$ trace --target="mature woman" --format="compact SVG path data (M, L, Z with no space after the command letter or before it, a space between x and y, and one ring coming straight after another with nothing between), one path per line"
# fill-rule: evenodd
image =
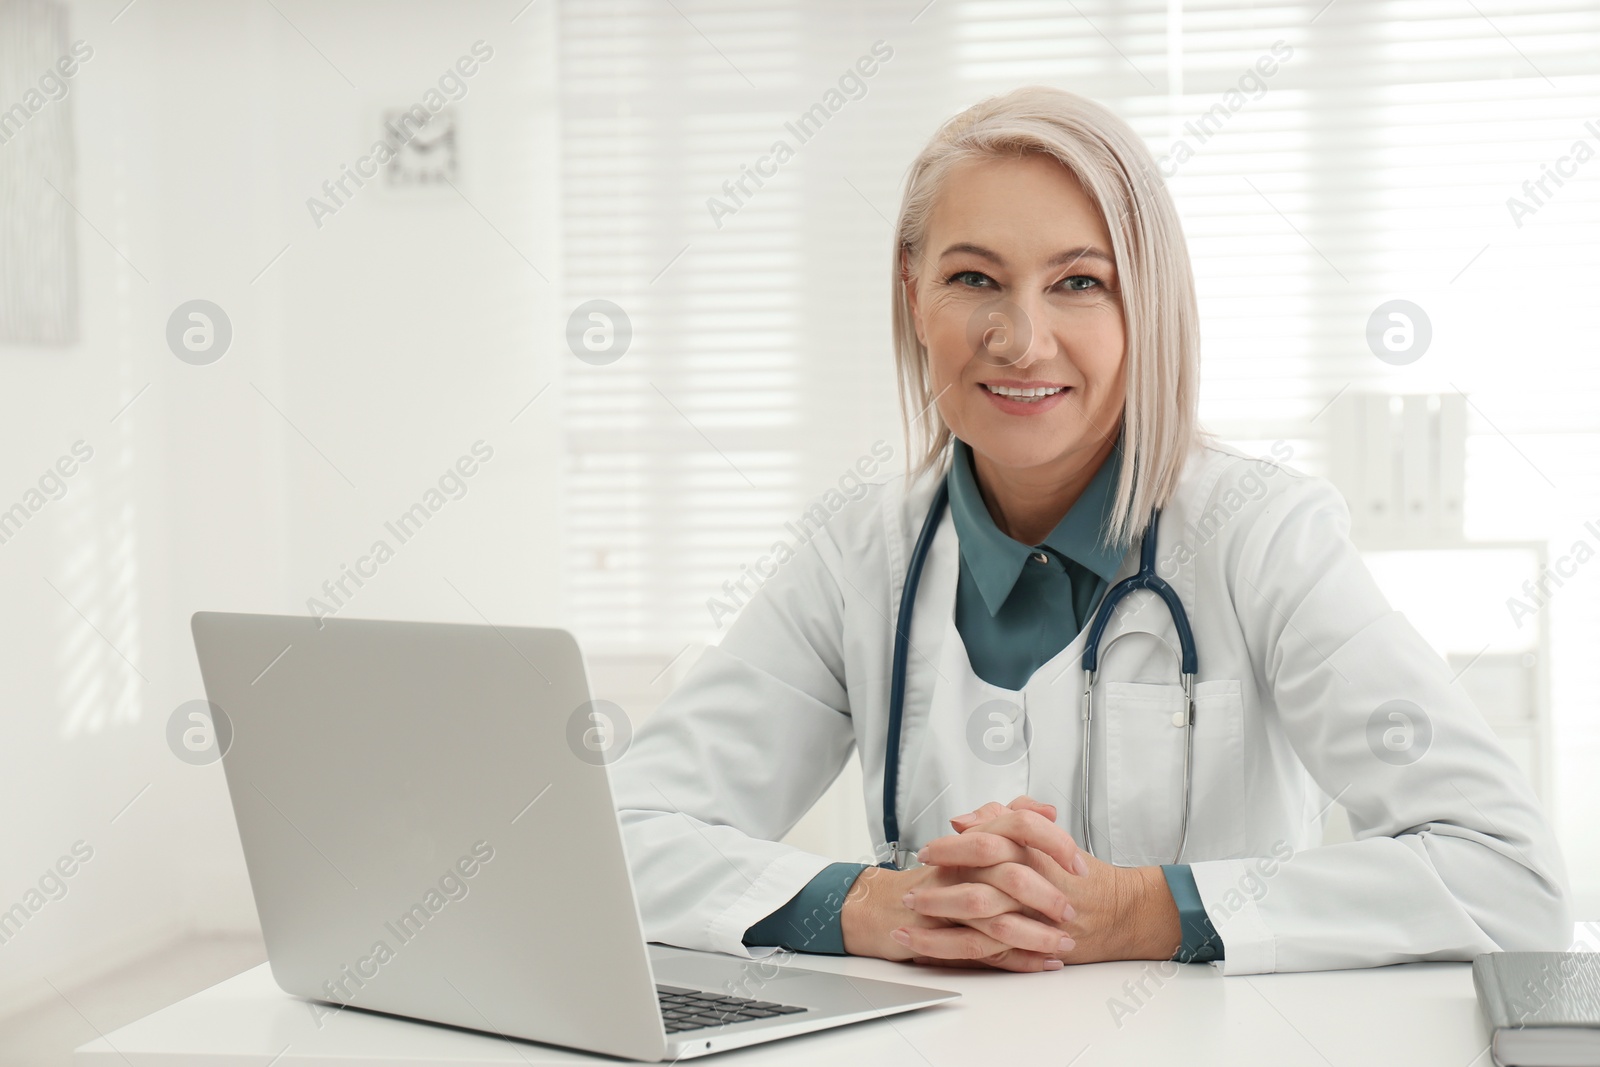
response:
M643 728L612 774L648 937L751 957L767 946L1031 971L1106 959L1212 960L1229 975L1462 958L1497 949L1565 949L1572 935L1562 858L1528 784L1433 651L1383 598L1348 538L1347 506L1328 483L1210 442L1196 427L1198 320L1190 265L1174 206L1137 135L1106 109L1068 92L1035 86L977 104L944 125L911 167L893 254L893 324L904 415L921 448L908 477L874 485L789 560ZM778 843L837 776L853 747L860 753L878 856L903 863L837 862ZM1348 811L1355 841L1322 846L1322 819L1335 799ZM1143 567L1143 586L1119 598L1112 590ZM892 704L899 704L900 743L890 744Z

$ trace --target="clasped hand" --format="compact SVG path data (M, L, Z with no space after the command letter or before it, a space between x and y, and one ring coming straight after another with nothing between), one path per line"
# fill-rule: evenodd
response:
M1080 850L1069 833L1055 823L1055 807L1023 796L1004 806L994 801L950 821L955 833L930 842L917 854L922 865L902 872L868 867L853 887L841 915L846 952L944 966L984 966L1017 971L1054 970L1065 964L1106 960L1170 958L1181 940L1176 909L1158 867L1123 868L1104 863Z

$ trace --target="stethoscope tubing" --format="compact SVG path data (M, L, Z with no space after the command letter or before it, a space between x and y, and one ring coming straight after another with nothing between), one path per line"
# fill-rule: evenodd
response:
M886 847L890 851L887 859L878 865L898 869L902 867L900 841L896 802L909 641L915 598L924 564L948 500L948 482L941 478L911 556L897 616L891 679L888 733L883 786L883 816Z
M1082 659L1086 683L1081 703L1084 846L1091 856L1095 854L1090 831L1090 759L1093 712L1093 684L1098 670L1101 639L1118 602L1141 589L1157 595L1168 609L1177 632L1185 709L1184 799L1179 844L1173 863L1179 862L1187 841L1191 805L1194 719L1194 683L1198 672L1197 655L1189 618L1175 590L1155 572L1155 556L1160 510L1155 508L1141 538L1140 570L1109 589L1092 617ZM891 667L890 698L883 784L883 829L888 857L877 865L900 870L910 857L910 849L901 845L896 802L910 633L916 595L926 559L948 502L948 483L940 479L910 558L898 611Z

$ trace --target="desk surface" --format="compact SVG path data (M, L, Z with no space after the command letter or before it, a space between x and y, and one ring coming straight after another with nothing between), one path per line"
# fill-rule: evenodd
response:
M848 1063L934 1067L980 1063L1049 1063L1079 1067L1113 1064L1252 1065L1337 1067L1391 1064L1487 1067L1488 1030L1476 1007L1468 963L1411 964L1364 970L1224 977L1210 966L1123 962L1069 967L1053 973L1023 974L916 967L870 959L810 956L794 961L812 969L948 988L963 993L961 1001L716 1055L699 1062L718 1065ZM264 964L77 1049L78 1067L181 1064L185 1067L365 1067L401 1063L411 1067L441 1067L623 1061L352 1010L323 1019L320 1031L307 1002L280 992Z

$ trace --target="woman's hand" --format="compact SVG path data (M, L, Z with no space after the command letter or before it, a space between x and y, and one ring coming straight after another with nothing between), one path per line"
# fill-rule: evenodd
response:
M1026 865L1061 890L1068 903L1056 925L1067 938L1055 958L1074 963L1129 959L1169 959L1182 942L1177 911L1159 867L1115 867L1081 852L1067 832L1055 824L1055 808L1023 796L1005 807L993 802L950 821L959 834L930 842L918 856L927 865L966 871L992 865ZM978 899L957 888L931 886L912 895L911 909L924 919L939 918L984 930L994 921ZM912 956L917 962L940 964L971 963L938 948L942 944L935 933L913 932L912 946L929 948Z
M1057 924L1072 914L1063 891L1044 874L1025 863L991 857L970 867L926 865L902 871L873 867L862 872L848 894L840 917L845 950L851 954L901 960L934 957L962 964L1028 972L1061 967L1061 954L1072 946ZM1036 839L1047 862L1054 863L1042 849L1058 850L1059 842L1050 839L1046 822L1033 815L1028 825L1012 828L1023 840ZM912 905L930 895L940 906L960 913L959 917L922 912ZM1014 856L1023 857L1025 846L994 836L993 841L1006 840ZM956 841L955 834L941 841Z

